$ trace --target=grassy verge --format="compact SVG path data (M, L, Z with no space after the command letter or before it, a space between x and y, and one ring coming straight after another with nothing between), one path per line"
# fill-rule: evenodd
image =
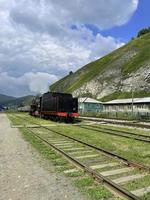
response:
M32 124L36 123L34 124L49 125L56 124L56 123L49 120L47 120L40 118L33 117L31 116L27 113L7 113L8 118L12 121L14 125L27 124Z

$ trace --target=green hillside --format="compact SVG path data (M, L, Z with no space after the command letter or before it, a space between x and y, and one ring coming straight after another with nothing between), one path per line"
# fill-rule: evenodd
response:
M17 106L15 107L21 106L30 105L33 98L33 96L31 95L26 96L17 98L16 97L12 97L5 95L0 94L0 104L4 105L5 106Z
M0 95L0 104L2 104L9 101L16 99L15 97L5 95L1 94Z
M32 101L33 97L32 95L28 95L30 96L26 96L14 99L10 101L5 103L5 105L10 106L18 106L16 107L20 106L23 106L30 105Z
M80 69L74 73L65 77L57 82L50 86L50 90L53 91L69 92L71 93L75 91L81 87L85 84L96 78L98 75L103 73L107 74L107 71L112 70L117 70L115 69L121 70L121 74L120 75L122 79L123 80L129 77L131 73L135 72L140 68L144 66L148 63L150 63L150 33L149 33L142 35L142 36L130 41L129 43L122 47L116 50L102 58L88 64ZM111 82L110 83L111 85L113 77L104 75L104 80L101 81ZM145 94L146 96L150 94L150 91L142 92L139 91L138 93L143 96ZM118 96L116 90L115 98L119 97ZM113 96L109 98L112 100ZM119 84L118 87L119 89Z

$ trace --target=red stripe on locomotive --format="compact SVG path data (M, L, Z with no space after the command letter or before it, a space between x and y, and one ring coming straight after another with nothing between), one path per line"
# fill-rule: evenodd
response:
M49 115L53 116L51 115L62 117L69 117L67 116L72 117L79 117L79 114L78 113L74 113L60 112L54 112L46 111L42 111L41 114L45 115Z

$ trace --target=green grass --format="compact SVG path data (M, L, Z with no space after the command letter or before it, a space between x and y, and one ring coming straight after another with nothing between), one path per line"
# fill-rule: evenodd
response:
M55 130L63 133L67 135L83 141L87 142L96 146L118 154L129 159L130 160L147 164L150 164L150 160L149 157L144 155L144 152L150 151L149 144L131 139L123 138L116 136L107 135L107 134L101 132L97 132L85 129L83 129L79 127L72 127L72 125L67 125L69 126L63 126L51 127L52 130Z
M79 180L75 180L75 185L80 188L82 187L91 186L92 186L94 182L93 178L89 177L83 177L83 178Z
M99 124L94 124L96 125L91 125L99 128L106 128L119 131L123 131L132 132L130 133L145 135L150 136L150 131L144 131L141 129L134 127L135 128L130 128L122 126L120 129L120 126L107 125Z
M112 197L112 194L105 189L105 188L101 186L98 186L94 188L90 188L86 190L86 191L90 197L96 200L103 199L103 200L107 200Z
M143 66L147 61L150 61L149 53L148 53L150 50L150 35L149 33L139 38L134 40L131 42L132 46L137 46L135 47L139 49L137 50L139 50L137 55L132 59L131 60L128 64L123 67L123 71L122 69L124 75L128 75L127 74L135 71L141 67L139 66Z
M99 100L103 102L112 101L110 100L117 99L121 99L132 98L132 93L130 92L122 92L124 93L120 92L115 92L111 94L104 97L100 99ZM134 98L146 97L150 97L150 92L142 91L137 91L135 92L134 93Z
M85 174L85 173L81 171L77 172L72 172L67 174L68 177L80 177L80 178L86 175Z
M49 160L49 159L51 160L55 160L59 158L61 158L59 154L58 154L53 150L46 145L40 140L30 133L27 129L23 128L20 128L20 130L23 136L23 138L29 142L30 142L31 145L36 149L37 149L40 154L45 158ZM66 160L63 161L66 162Z
M55 125L55 122L53 122L49 120L47 120L40 118L33 117L31 116L27 113L20 113L16 112L18 113L7 113L8 118L12 121L13 121L14 125L24 124L28 125L26 124L30 125L31 123L32 125L36 124L45 125L53 125L51 124Z
M111 198L113 197L112 193L107 190L107 189L102 186L99 185L95 183L95 184L94 186L94 181L91 177L87 176L87 177L82 178L78 180L75 180L75 184L80 190L81 191L87 194L90 198L91 199L97 200L101 199L106 200L104 199L108 200L106 199Z

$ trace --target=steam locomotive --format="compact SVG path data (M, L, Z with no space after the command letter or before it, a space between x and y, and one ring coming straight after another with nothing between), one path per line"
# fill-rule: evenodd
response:
M59 120L68 121L73 121L74 119L75 118L79 116L78 111L78 98L74 98L73 99L72 94L62 93L50 92L46 92L48 93L45 93L41 96L34 98L30 107L30 115L35 116L40 116L40 117L49 119L57 121Z

